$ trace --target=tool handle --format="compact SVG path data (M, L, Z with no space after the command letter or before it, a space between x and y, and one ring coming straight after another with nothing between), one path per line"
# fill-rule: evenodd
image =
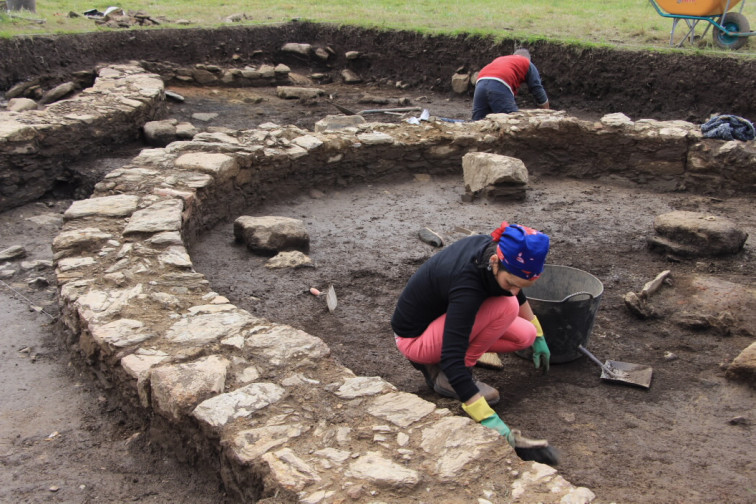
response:
M578 349L587 356L593 361L601 367L603 371L604 371L608 374L613 377L618 377L618 373L607 366L598 359L590 352L586 348L581 345L578 345Z

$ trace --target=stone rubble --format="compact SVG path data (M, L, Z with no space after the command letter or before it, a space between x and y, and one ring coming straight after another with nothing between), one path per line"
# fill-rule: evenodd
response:
M748 233L744 232L736 223L724 217L688 211L673 211L655 217L654 222L655 235L648 237L648 242L652 249L658 249L675 255L689 257L709 257L735 254L742 250L748 237Z
M318 338L280 322L258 319L210 290L208 280L194 270L186 246L205 229L232 217L294 177L301 188L368 181L406 171L458 173L465 153L484 152L520 158L529 170L547 174L588 177L623 176L640 183L694 187L705 171L705 189L754 190L756 173L729 180L730 168L710 156L711 165L688 178L687 160L704 141L694 125L680 121L632 121L616 114L594 123L570 117L561 112L541 110L494 116L474 123L425 122L418 125L367 123L313 132L267 123L253 130L205 133L159 148L145 149L126 166L113 171L97 184L92 198L71 204L53 248L63 324L70 344L98 367L135 406L159 418L190 446L217 460L226 486L244 502L272 497L310 503L343 502L347 499L386 502L589 503L596 497L588 488L574 487L549 466L520 460L498 434L461 415L399 390L379 377L358 377L330 357L330 349ZM104 122L113 115L128 115L139 126L165 99L161 80L135 66L117 65L103 68L93 90L60 107L58 119L46 114L43 127L37 113L28 118L12 112L0 113L0 155L12 174L45 152L34 148L41 130L51 134L67 126ZM21 185L6 168L0 173L3 198ZM732 146L742 160L754 158L752 144ZM109 108L102 106L102 88L109 88Z
M291 250L308 251L310 242L310 238L303 221L289 217L271 216L254 217L250 216L240 216L234 222L233 230L236 242L245 243L249 250L263 253L278 252L284 250Z
M525 165L520 159L496 154L481 152L471 152L464 155L462 159L463 176L465 185L466 199L471 201L476 194L482 194L488 199L493 201L503 197L508 199L521 201L525 199L528 180L528 171Z

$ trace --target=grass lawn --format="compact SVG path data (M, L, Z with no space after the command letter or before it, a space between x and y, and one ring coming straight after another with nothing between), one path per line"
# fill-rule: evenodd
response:
M648 0L576 0L511 0L503 1L481 0L416 0L412 1L376 0L369 2L349 2L333 0L262 1L212 0L193 2L182 0L166 0L162 2L147 0L132 0L125 4L101 3L79 0L38 0L35 12L21 11L0 14L0 37L23 35L82 32L113 29L100 27L92 20L80 15L93 8L103 13L110 6L120 7L127 11L139 11L159 20L162 27L211 27L232 24L256 25L287 22L296 19L371 27L451 34L468 33L519 39L526 41L537 39L648 48L668 48L672 19L661 17ZM756 5L745 1L743 13L756 28ZM738 55L756 55L756 42L750 40L748 46L737 51ZM685 20L679 23L675 39L679 42L685 32ZM711 28L703 39L704 51L711 47ZM708 23L702 21L696 33L702 34ZM81 17L69 17L73 11ZM740 10L741 3L733 9Z

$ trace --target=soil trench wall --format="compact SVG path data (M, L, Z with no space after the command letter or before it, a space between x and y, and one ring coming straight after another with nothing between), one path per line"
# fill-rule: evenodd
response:
M285 43L296 42L334 50L313 71L332 72L335 76L341 68L356 71L367 83L385 80L402 81L414 87L451 92L451 76L460 68L474 73L495 57L512 52L518 41L460 34L456 36L426 35L403 31L385 31L321 24L293 22L288 24L257 27L229 27L216 29L150 30L131 30L74 35L23 37L0 40L0 90L7 90L16 83L45 76L46 82L63 82L65 74L89 69L99 63L125 62L130 60L165 61L180 64L208 63L225 65L272 64L302 64L303 60L280 50ZM622 50L538 41L529 46L554 109L571 108L600 113L622 112L633 118L667 119L673 117L702 123L713 113L741 115L752 120L756 115L756 102L747 91L756 80L756 60L737 55L697 55L686 49L657 52ZM346 60L346 51L359 51L359 59ZM412 61L413 72L408 73L405 61Z

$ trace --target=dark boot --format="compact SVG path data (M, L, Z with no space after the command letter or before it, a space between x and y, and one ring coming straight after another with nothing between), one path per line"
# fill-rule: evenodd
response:
M445 374L440 369L439 365L435 364L429 365L423 365L410 361L414 367L422 372L429 387L442 396L460 400L458 396L450 384ZM480 392L485 398L489 405L494 405L499 402L500 398L499 392L494 388L476 379L473 374L473 379Z
M438 366L435 366L436 369L434 374L431 373L431 369L432 365L427 365L421 364L411 361L409 361L414 368L422 372L429 388L433 389L436 376L438 372Z

